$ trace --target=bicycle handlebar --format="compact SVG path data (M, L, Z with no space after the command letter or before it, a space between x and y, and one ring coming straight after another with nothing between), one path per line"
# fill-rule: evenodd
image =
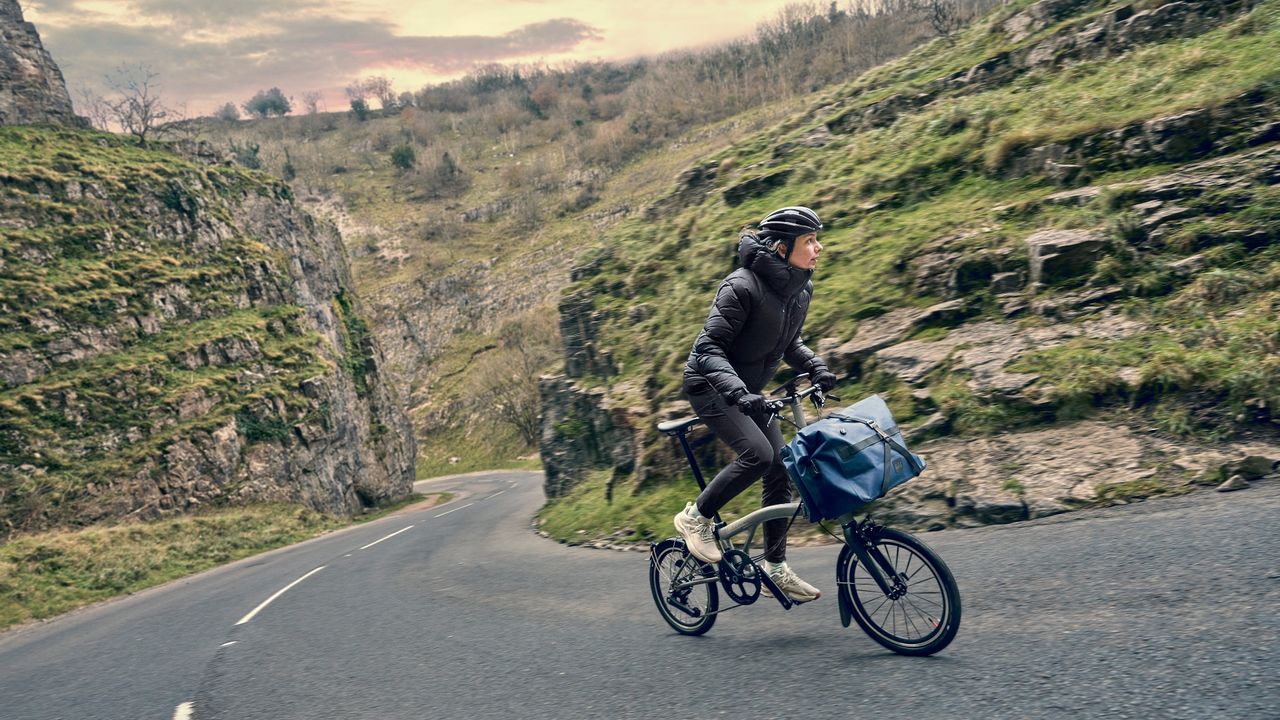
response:
M819 409L824 405L827 399L839 400L838 396L825 394L818 385L811 385L803 390L796 390L796 381L808 377L808 374L801 374L769 393L772 397L786 392L782 399L766 401L766 407L770 416L770 422L776 417L787 419L780 413L784 408L797 404L806 397L812 396L815 407ZM788 419L794 425L799 426L801 425Z
M766 405L771 411L776 412L786 407L795 401L801 400L815 393L821 393L820 389L817 385L813 385L803 390L787 395L782 399L767 401ZM788 387L784 385L769 394L774 395L779 394L779 391L784 390Z

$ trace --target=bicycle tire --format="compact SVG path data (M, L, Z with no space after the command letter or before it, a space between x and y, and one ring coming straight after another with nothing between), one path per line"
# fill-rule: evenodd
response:
M698 564L697 574L705 574L702 568L707 567L688 553L682 539L671 538L652 546L650 554L650 585L652 594L661 616L673 629L682 634L694 636L709 632L717 617L718 605L718 592L715 582L710 582L684 589L682 593L671 593L672 578L691 561ZM673 604L672 600L682 603L685 607ZM719 578L713 571L709 577Z
M958 633L961 615L960 595L954 576L939 555L922 541L911 534L890 528L879 528L875 544L899 573L907 574L908 587L920 585L897 599L887 597L866 571L858 572L858 559L851 547L843 547L838 561L837 572L838 588L858 625L877 643L899 654L915 656L931 655L947 647ZM929 578L912 581L926 567L935 583L929 584ZM900 634L920 629L929 630L917 637ZM887 613L883 612L885 605L891 606ZM900 616L904 626L897 627Z

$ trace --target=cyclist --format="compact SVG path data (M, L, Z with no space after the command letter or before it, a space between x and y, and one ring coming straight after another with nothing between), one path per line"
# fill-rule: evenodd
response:
M683 387L697 416L739 456L715 476L698 498L675 516L674 524L691 554L705 562L718 562L723 554L713 532L712 517L730 500L763 476L762 506L791 502L790 482L778 452L784 444L777 418L767 424L766 399L760 393L783 359L825 391L835 386L837 379L824 362L804 344L800 336L812 293L811 277L822 248L817 236L823 226L815 212L803 206L784 207L767 215L755 229L744 229L739 238L740 267L722 281L703 329L695 341L683 374ZM792 601L804 602L819 598L821 591L798 577L785 562L787 519L765 523L765 571Z

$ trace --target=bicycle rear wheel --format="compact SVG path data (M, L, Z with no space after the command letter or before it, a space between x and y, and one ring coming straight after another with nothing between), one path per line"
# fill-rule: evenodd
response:
M701 635L710 630L715 621L718 608L717 574L711 566L706 565L687 552L683 540L671 538L651 547L650 566L650 585L654 600L663 619L677 632L687 635ZM693 584L687 583L710 578L709 581Z
M885 594L849 546L843 548L838 561L837 578L842 602L847 602L853 618L869 636L884 647L904 655L930 655L943 649L955 638L960 622L961 606L958 588L950 571L940 557L924 543L908 533L888 528L879 528L876 533L873 553L878 552L893 570L887 574L890 583L896 585L894 592Z

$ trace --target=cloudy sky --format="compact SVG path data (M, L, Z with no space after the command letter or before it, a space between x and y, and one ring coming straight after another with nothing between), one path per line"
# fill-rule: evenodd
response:
M475 66L488 63L523 63L621 59L710 44L749 34L758 22L774 17L790 0L481 0L473 2L338 0L20 0L27 19L35 24L47 48L59 64L74 98L81 87L103 87L103 74L121 63L146 64L159 74L163 95L173 105L185 104L188 115L206 114L228 101L240 104L260 89L276 86L297 99L309 91L322 91L328 109L346 107L342 89L354 79L370 75L387 75L398 90L415 90L426 84L459 77Z

